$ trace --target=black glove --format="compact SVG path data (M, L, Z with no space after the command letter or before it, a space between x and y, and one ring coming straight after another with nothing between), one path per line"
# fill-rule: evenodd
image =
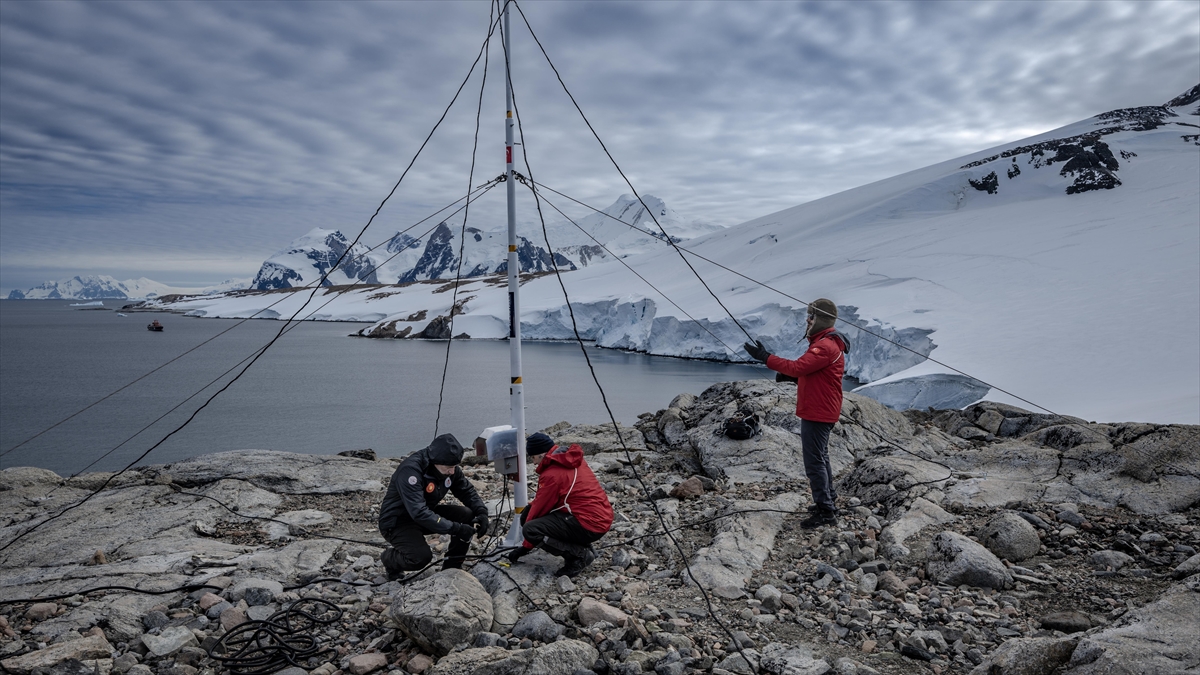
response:
M489 526L489 519L484 513L476 516L474 520L476 534L480 539L484 538L487 534Z
M475 534L475 530L471 525L463 523L454 523L449 533L453 536L466 541L470 541Z
M765 363L770 355L760 340L756 340L752 343L748 342L744 344L744 348L751 357L760 362Z
M509 562L514 564L518 562L519 559L532 552L532 549L521 546L510 551L507 555Z
M787 382L796 383L798 380L798 378L786 375L782 373L776 373L775 380L777 382Z

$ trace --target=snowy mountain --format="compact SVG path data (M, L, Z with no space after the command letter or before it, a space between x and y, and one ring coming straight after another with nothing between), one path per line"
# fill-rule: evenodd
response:
M77 276L67 279L46 282L26 291L12 290L7 299L82 299L86 300L105 299L132 299L151 298L180 292L184 289L177 289L143 277L133 280L119 281L110 276L102 275Z
M11 290L7 299L80 299L84 300L103 299L145 299L173 295L218 294L248 288L250 279L231 279L211 287L201 288L173 287L144 277L137 279L121 281L106 275L78 275L68 279L46 282L26 291Z
M697 221L686 221L652 194L645 196L646 207L631 195L623 195L608 208L571 223L564 221L546 227L554 251L553 262L541 232L519 234L518 255L521 273L552 271L555 264L565 270L574 270L610 258L609 252L620 257L647 251L664 241L662 235L653 236L632 230L627 224L658 232L646 209L651 208L662 226L677 243L723 228ZM462 249L461 276L466 278L507 273L507 232L505 227L486 231L472 226L465 227L466 242L459 241L464 228L443 222L419 239L407 233L397 233L385 245L368 252L366 247L358 246L324 285L338 285L356 280L366 283L395 283L454 278L459 272L459 253ZM319 278L347 248L348 240L341 232L315 229L266 260L250 287L261 290L303 286Z
M804 303L825 296L836 301L854 348L847 357L847 373L868 384L858 390L896 407L953 407L987 399L1092 419L1200 423L1200 85L1163 105L1111 111L1056 130L849 190L687 241L693 265L741 326L779 355L794 357L803 352ZM580 331L599 345L675 356L748 360L741 346L746 337L665 242L650 242L656 249L623 258L645 281L610 259L563 274ZM440 284L413 284L388 293L352 289L321 310L321 319L376 320L364 335L406 337L466 334L480 339L506 336L507 300L505 287L479 280L463 284L450 329L450 293L437 293ZM574 335L557 281L540 277L522 284L521 329L528 339L569 339ZM246 296L182 302L174 308L208 316L250 316L279 297ZM286 317L299 309L304 299L297 293L270 310Z

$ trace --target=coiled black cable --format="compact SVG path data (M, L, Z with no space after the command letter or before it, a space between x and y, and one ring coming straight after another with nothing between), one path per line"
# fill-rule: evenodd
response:
M227 669L233 675L269 675L290 666L311 668L310 659L338 652L323 645L314 632L318 627L335 623L342 618L344 612L331 602L321 599L306 598L298 600L264 620L247 621L226 632L208 651L208 655Z

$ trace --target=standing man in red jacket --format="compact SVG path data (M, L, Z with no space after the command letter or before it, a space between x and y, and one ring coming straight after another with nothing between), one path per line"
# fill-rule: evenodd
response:
M596 559L597 555L591 545L610 530L613 519L613 511L605 491L584 459L582 448L576 444L562 449L545 433L537 433L527 437L526 445L528 460L536 465L539 481L536 497L521 516L525 541L507 556L514 563L540 545L547 552L564 558L564 565L554 576L575 577Z
M850 351L848 338L833 328L837 317L837 307L832 301L822 298L810 303L806 319L809 347L798 360L789 360L770 354L760 341L743 345L750 356L766 364L768 368L797 381L797 400L796 415L801 418L801 435L803 459L815 506L809 516L800 525L809 529L825 525L836 525L836 491L827 449L830 432L840 417L845 356Z

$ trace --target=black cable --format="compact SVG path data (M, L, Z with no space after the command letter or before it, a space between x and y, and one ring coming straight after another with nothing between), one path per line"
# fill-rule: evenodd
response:
M560 74L517 3L513 2L524 22L563 89L610 161L662 234L665 241L673 247L701 284L726 313L737 327L745 333L748 339L754 339L712 290L682 253L673 238L667 233L631 182L621 169L584 113L576 100L567 87Z
M603 403L635 477L641 486L645 494L649 495L649 490L633 462L632 456L609 404L604 390L587 353L560 270L554 258L554 251L550 244L538 193L533 191L543 235L554 272L563 294L577 342L583 354L592 378L598 389ZM726 624L718 616L708 592L695 576L680 543L670 532L664 517L652 499L650 504L663 527L665 535L669 538L679 552L686 570L705 600L710 616L724 631L730 639L731 643L757 674L761 669L743 652L743 648ZM527 145L524 136L514 87L512 91L514 113L521 140L522 154L530 181L533 182L533 173L528 160ZM509 55L506 47L505 54L505 67L510 68Z
M0 547L0 551L4 551L25 536L91 499L111 481L126 471L175 434L190 424L192 420L216 398L225 391L245 373L279 338L295 318L312 300L320 284L312 290L302 306L291 316L280 330L238 373L233 379L211 396L179 426L153 445L127 466L107 479L98 489L75 504L24 531L8 542ZM329 275L337 267L370 226L383 207L397 189L447 115L468 81L483 54L486 40L466 76L451 100L394 186L359 233L328 271L322 275L322 283ZM492 33L489 29L488 40Z
M207 650L209 656L219 663L233 675L269 675L290 666L301 668L310 668L309 659L331 654L336 655L336 650L322 645L314 633L318 627L335 623L343 617L343 611L329 601L309 598L297 600L285 608L260 621L253 620L242 623L222 635L212 647Z
M434 438L438 435L446 381L450 359L450 352L454 337L453 329L465 249L466 233L469 212L469 208L464 211L460 235L459 252L449 317L449 323L444 365L439 392L438 404L436 412ZM484 59L475 125L474 138L467 187L469 196L471 190L476 163L482 106L487 80L487 71L490 55L490 40L494 31L493 14L494 6L489 6L489 25L493 27L489 32L483 51ZM465 206L469 207L469 198Z

